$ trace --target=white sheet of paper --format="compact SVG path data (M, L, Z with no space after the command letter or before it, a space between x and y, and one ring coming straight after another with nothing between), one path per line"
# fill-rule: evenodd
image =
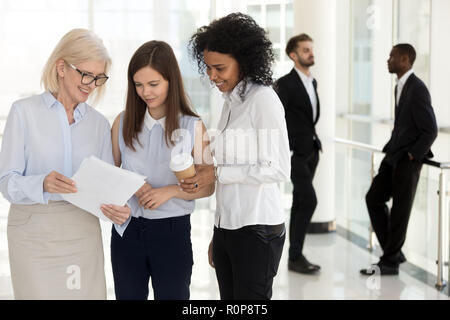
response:
M133 172L116 167L93 156L84 159L76 173L71 179L75 181L77 189L77 193L67 194L61 194L64 199L78 207L85 210L106 221L113 222L105 216L100 209L101 205L106 204L111 204L123 206L145 182L145 177Z

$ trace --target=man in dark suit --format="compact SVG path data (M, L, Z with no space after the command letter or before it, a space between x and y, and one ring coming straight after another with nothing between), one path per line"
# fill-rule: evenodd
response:
M394 46L387 61L389 72L397 75L397 84L395 90L395 119L394 126L390 140L383 149L386 154L380 165L379 172L373 180L370 188L366 196L366 201L372 225L384 253L378 263L372 267L360 270L362 275L373 275L378 267L380 275L398 275L399 264L406 260L401 251L403 245L405 241L408 223L422 166L423 159L433 157L430 148L437 135L437 126L429 92L424 84L413 72L412 68L416 55L414 48L408 44L399 44ZM392 207L390 211L386 203L392 198Z
M274 88L278 95L284 107L290 146L292 152L291 163L291 178L293 185L293 201L291 209L289 236L290 242L288 268L293 271L303 273L315 273L320 270L320 266L310 263L302 253L306 232L317 204L316 194L313 185L313 179L319 159L319 150L321 150L321 143L314 129L320 114L320 105L317 93L317 81L311 76L310 67L314 65L313 42L312 38L305 34L301 34L290 39L286 47L286 53L295 64L291 72L281 78L274 84Z

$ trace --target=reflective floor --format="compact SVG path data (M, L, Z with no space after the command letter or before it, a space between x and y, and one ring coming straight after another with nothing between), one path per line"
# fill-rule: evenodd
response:
M450 299L445 294L438 292L435 288L420 281L403 271L397 276L376 277L368 278L359 275L359 269L378 261L377 257L335 233L317 235L308 235L306 241L305 254L310 261L321 265L322 269L318 275L303 275L288 271L287 266L287 256L288 242L286 242L278 273L274 281L273 292L273 299L288 299L292 300L305 299L352 299ZM207 263L207 248L212 235L213 223L213 211L202 209L194 212L191 219L192 227L192 238L194 257L194 265L191 283L191 299L198 300L215 300L220 298L214 271ZM6 237L6 216L3 211L9 206L0 197L0 208L3 212L0 216L0 299L14 299L11 286ZM103 235L105 252L105 270L107 277L108 299L115 299L110 260L110 225L102 222Z

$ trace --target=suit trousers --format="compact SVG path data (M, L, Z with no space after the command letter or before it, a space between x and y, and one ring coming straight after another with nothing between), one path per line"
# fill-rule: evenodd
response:
M122 237L117 232L113 225L111 243L111 256L116 298L120 300L144 300L148 298L150 276L155 300L188 300L190 296L190 286L193 262L193 255L190 234L191 227L189 214L184 216L160 219L149 219L132 217L130 222Z
M303 247L307 229L317 205L317 199L313 184L313 180L319 159L319 153L316 149L310 156L305 159L294 154L291 159L291 178L293 185L293 193L290 219L289 236L290 243L289 252L289 260L297 260L302 254Z
M282 253L285 237L285 232L270 239L263 239L259 237L257 233L247 227L234 230L229 230L215 227L213 237L213 261L219 286L220 296L221 300L269 300L272 295L272 290L273 280L277 272Z
M391 165L385 158L380 165L379 171L373 180L369 190L366 196L366 202L372 226L374 231L383 250L383 255L379 261L393 267L398 267L399 263L398 258L406 237L407 228L421 170L422 163L409 159L407 155L400 159L396 165ZM386 203L392 198L392 206L390 211Z

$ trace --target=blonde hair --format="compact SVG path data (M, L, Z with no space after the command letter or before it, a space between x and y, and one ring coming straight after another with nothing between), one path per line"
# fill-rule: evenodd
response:
M90 30L80 28L71 30L63 36L53 51L46 63L42 72L41 83L46 90L54 93L58 92L59 88L56 64L58 60L63 59L66 63L75 65L81 63L89 61L105 61L105 72L107 75L111 64L111 59L101 39ZM93 93L94 101L98 101L104 93L105 86L104 85L97 88Z

